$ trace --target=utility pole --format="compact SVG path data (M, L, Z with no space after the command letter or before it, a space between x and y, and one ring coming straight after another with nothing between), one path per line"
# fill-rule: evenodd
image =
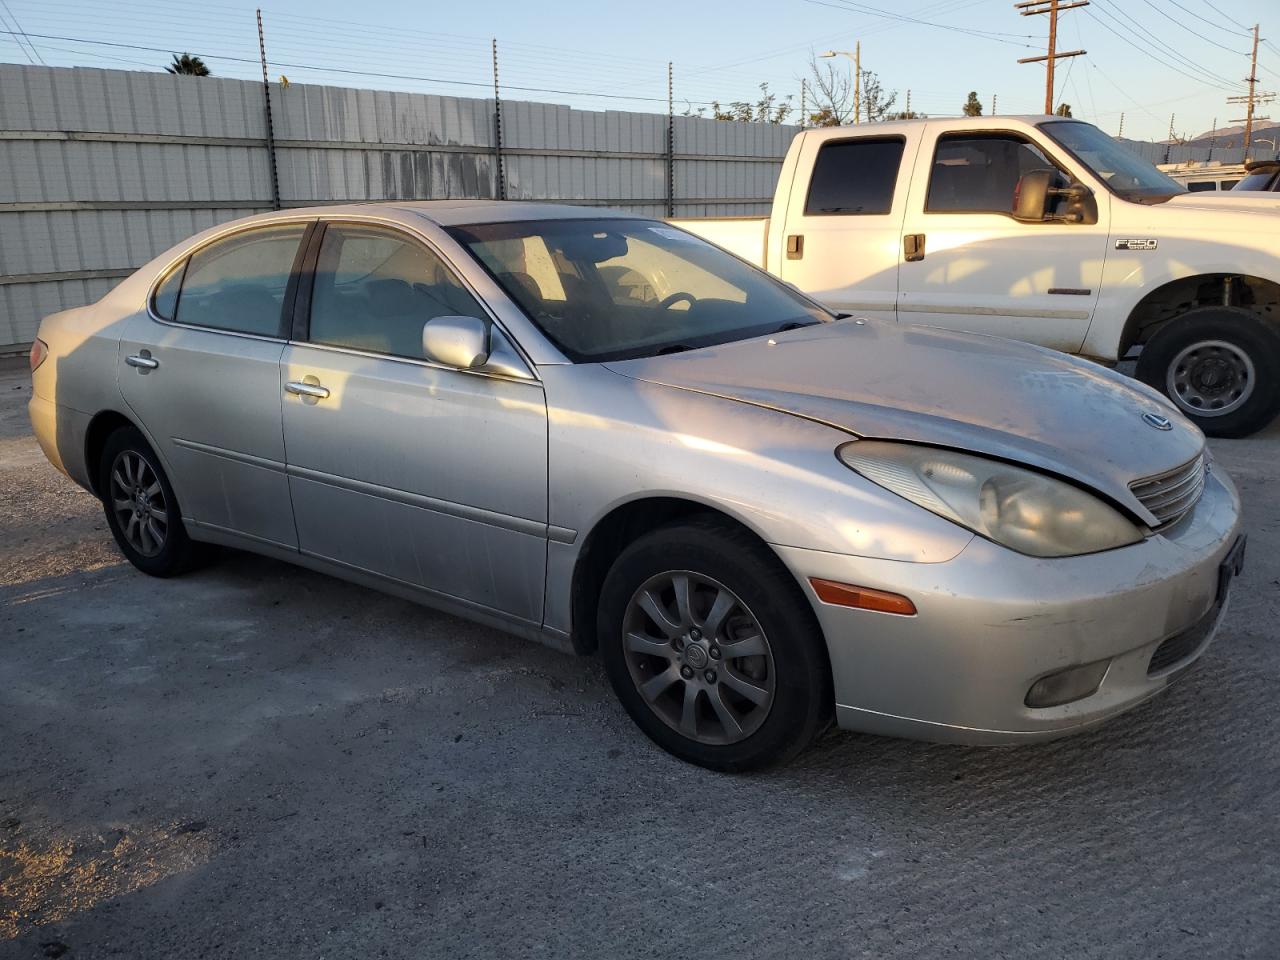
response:
M863 123L863 41L858 40L854 45L854 123ZM1257 41L1253 43L1253 55L1257 56L1258 48Z
M1171 114L1168 136L1164 158L1164 163L1169 163L1171 159L1171 148L1177 138L1174 130L1175 114Z
M1054 83L1055 65L1057 60L1086 54L1086 50L1077 50L1064 52L1057 52L1057 24L1059 14L1064 11L1089 5L1090 0L1075 0L1069 3L1062 3L1058 0L1024 0L1013 5L1022 16L1047 14L1049 18L1048 45L1046 56L1022 58L1016 61L1020 64L1039 62L1046 62L1046 77L1045 114L1053 114L1055 89Z
M667 217L674 217L674 103L673 64L669 61L667 70L668 102L668 109L666 145L666 205Z
M1226 102L1236 104L1246 104L1246 116L1243 120L1245 127L1243 142L1243 157L1247 161L1252 138L1254 119L1269 119L1271 118L1255 116L1255 108L1258 104L1272 102L1276 94L1268 92L1258 92L1257 87L1257 54L1259 42L1259 24L1253 28L1253 37L1250 72L1245 81L1248 85L1248 91L1246 95L1229 97ZM1239 119L1232 122L1241 122Z

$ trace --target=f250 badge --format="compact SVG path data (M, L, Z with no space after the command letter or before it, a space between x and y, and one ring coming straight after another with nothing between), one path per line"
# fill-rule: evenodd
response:
M1155 250L1158 246L1158 240L1147 238L1141 238L1137 239L1117 239L1114 246L1118 250Z

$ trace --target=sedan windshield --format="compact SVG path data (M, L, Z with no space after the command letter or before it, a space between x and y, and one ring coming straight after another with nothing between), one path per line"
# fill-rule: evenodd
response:
M660 222L637 219L603 218L492 223L451 228L451 235L470 250L534 322L573 362L614 360L674 352L754 337L828 320L833 316L775 279L693 235Z
M1186 192L1185 188L1119 142L1091 124L1078 121L1053 121L1041 124L1040 129L1072 154L1105 182L1109 189L1124 199L1139 200L1165 199Z

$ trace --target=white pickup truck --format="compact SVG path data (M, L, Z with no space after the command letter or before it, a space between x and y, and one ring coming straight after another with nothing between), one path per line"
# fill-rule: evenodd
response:
M795 137L783 164L769 218L681 219L672 222L755 263L835 309L861 315L1020 339L1113 364L1137 356L1137 377L1162 391L1210 435L1242 436L1264 427L1280 409L1280 195L1189 192L1091 124L1047 116L905 121L803 131Z

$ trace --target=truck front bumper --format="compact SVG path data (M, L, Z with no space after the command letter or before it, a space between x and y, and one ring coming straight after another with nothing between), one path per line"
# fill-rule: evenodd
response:
M1041 559L1024 556L977 537L955 559L930 564L868 559L787 547L775 548L805 588L824 631L831 661L839 726L853 730L945 742L992 744L1047 739L1078 731L1120 713L1160 692L1205 650L1217 630L1243 547L1239 532L1239 499L1228 477L1214 471L1195 510L1170 529L1131 546L1081 557ZM901 616L827 604L817 599L809 578L832 580L901 594L914 601L916 616ZM1058 706L1028 707L1027 696L1036 681L1074 667L1104 663L1106 671L1094 692Z

